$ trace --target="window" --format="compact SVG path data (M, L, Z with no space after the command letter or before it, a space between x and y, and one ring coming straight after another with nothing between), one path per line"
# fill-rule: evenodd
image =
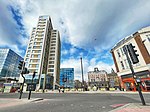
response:
M55 49L55 47L51 47L51 49Z
M123 69L125 69L124 65L122 61L120 61L122 68Z
M42 41L44 39L40 38L35 38L35 41Z
M30 51L29 49L27 53L30 53L31 49Z
M57 44L51 44L51 46L55 46Z
M32 53L41 53L41 50L32 50Z
M41 46L33 46L33 49L41 49L43 47Z
M120 49L123 56L124 54L123 47L121 48Z
M28 49L31 49L31 47L28 47Z
M129 68L128 62L126 58L124 61L124 62L127 69Z
M38 68L39 66L39 64L29 64L29 67L32 68Z
M33 54L32 53L31 58L39 58L40 56L40 54Z
M49 64L54 64L54 61L49 61Z
M55 59L54 57L52 57L48 59L52 60L56 60Z
M54 72L54 69L48 69L48 72Z
M50 54L50 56L55 56L55 54Z
M56 43L56 41L51 41L51 43Z
M55 53L55 51L50 51L50 53Z
M34 42L34 45L42 45L42 42Z
M26 57L29 57L29 54L27 54Z
M38 59L31 59L30 62L40 62L40 60Z
M121 57L119 50L117 50L118 57Z
M56 40L56 38L52 38L51 40Z
M29 57L28 59L27 57L25 61L29 61Z
M54 65L49 65L49 68L54 68Z

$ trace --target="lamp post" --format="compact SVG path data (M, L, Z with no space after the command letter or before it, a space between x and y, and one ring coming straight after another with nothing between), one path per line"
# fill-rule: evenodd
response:
M84 81L83 70L82 57L80 58L81 60L81 66L82 78L82 86L84 92Z

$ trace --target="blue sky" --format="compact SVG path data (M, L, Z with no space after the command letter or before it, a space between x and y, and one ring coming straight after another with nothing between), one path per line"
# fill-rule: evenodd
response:
M60 31L61 37L61 67L73 67L75 70L75 79L81 80L80 57L83 57L84 76L87 81L87 72L93 70L94 67L98 67L101 71L103 69L109 72L114 66L110 50L114 45L116 43L123 38L133 33L142 28L150 25L150 0L81 0L43 0L41 3L41 0L1 0L0 3L0 41L0 48L10 48L24 57L28 41L31 31L32 27L36 26L39 15L50 15L52 20L53 28Z

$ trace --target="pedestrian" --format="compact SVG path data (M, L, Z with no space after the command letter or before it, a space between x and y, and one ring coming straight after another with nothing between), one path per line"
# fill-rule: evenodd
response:
M2 89L2 93L4 93L5 86L3 85Z
M62 90L62 93L64 93L64 87Z
M60 88L58 88L59 92L60 94Z

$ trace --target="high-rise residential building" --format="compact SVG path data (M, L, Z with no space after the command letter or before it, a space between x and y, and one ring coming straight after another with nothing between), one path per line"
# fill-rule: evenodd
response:
M104 87L108 87L108 81L107 72L104 70L98 70L98 68L94 68L94 71L89 71L88 74L88 83L90 87L94 87L95 86L99 88Z
M20 72L18 68L19 61L23 60L23 58L16 53L10 49L0 49L0 81L5 82L9 82L14 79L17 80L19 79L19 72Z
M24 60L26 64L25 65L28 69L30 72L30 73L25 75L25 76L29 83L29 79L31 80L34 71L36 74L35 80L39 81L37 82L36 82L38 87L37 88L37 89L44 88L50 89L51 88L55 89L55 86L59 86L59 81L60 63L60 46L61 46L60 42L60 38L59 31L55 30L53 30L53 28L50 16L40 16L38 20L37 26L32 29L32 34L31 32L30 38L26 52ZM48 77L50 78L47 78Z
M61 68L60 71L60 86L67 88L73 88L74 86L74 68Z
M136 79L140 79L141 83L141 87L143 91L150 91L150 27L146 27L139 30L135 33L125 38L120 41L113 47L111 51L116 68L117 73L119 77L121 85L121 88L126 90L129 91L136 91L136 86L135 81ZM135 64L132 63L133 68L135 73L134 78L133 76L130 69L127 59L124 52L123 47L125 45L129 45L127 44L131 44L136 47L134 49L138 51L135 53L140 55L138 56L139 62Z

